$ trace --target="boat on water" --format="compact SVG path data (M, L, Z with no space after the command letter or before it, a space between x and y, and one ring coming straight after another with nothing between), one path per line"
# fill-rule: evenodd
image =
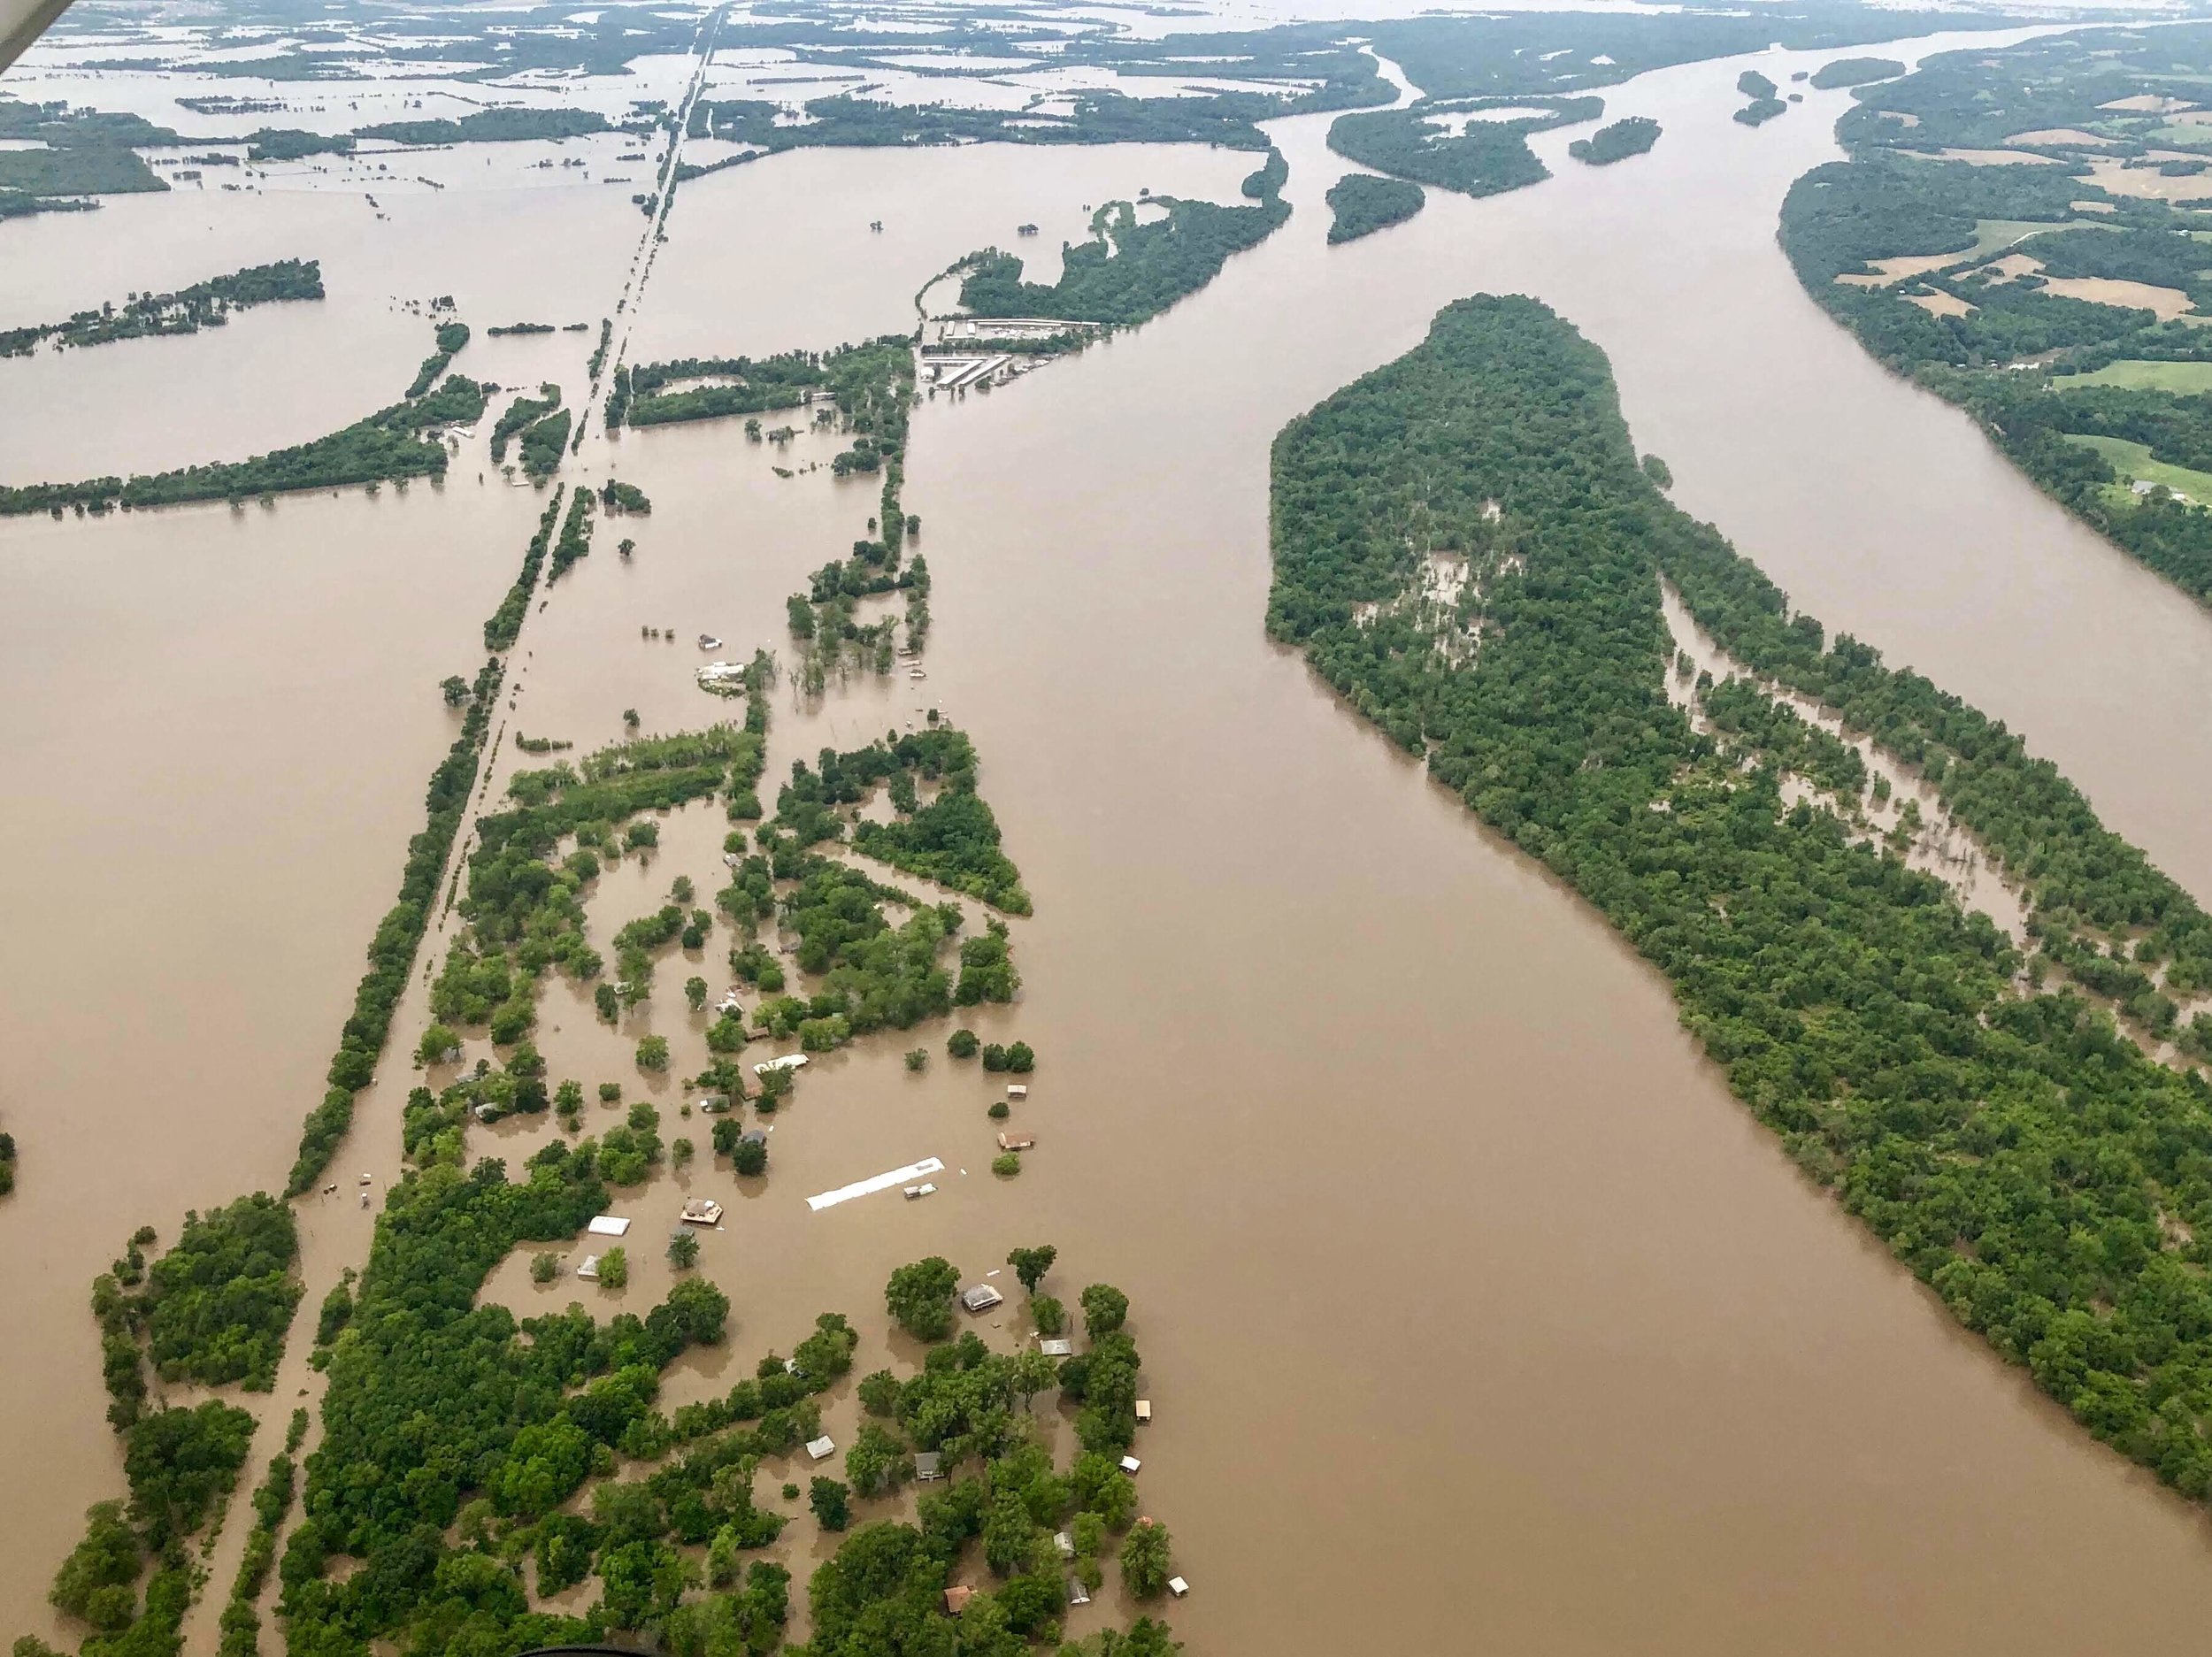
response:
M926 679L926 671L918 667L910 668L910 679L915 680Z
M697 638L697 648L703 651L718 649L723 647L723 641L718 637L703 632Z

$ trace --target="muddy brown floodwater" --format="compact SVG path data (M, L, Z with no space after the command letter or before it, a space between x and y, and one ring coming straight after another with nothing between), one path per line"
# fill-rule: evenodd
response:
M1264 639L1268 445L1285 419L1418 340L1436 307L1475 290L1536 292L1612 353L1640 443L1667 456L1686 506L1713 517L1806 605L2010 720L2200 896L2212 891L2212 832L2185 809L2212 773L2212 741L2168 690L2212 668L2212 621L2050 509L1950 410L1878 372L1800 293L1770 240L1781 190L1830 150L1834 93L1753 133L1733 125L1735 61L1665 72L1608 92L1608 115L1655 114L1667 131L1651 157L1480 203L1437 194L1409 225L1327 249L1325 119L1280 124L1296 215L1164 318L1001 391L918 410L906 488L937 583L926 695L968 729L1038 916L1016 928L1024 1002L993 1020L1041 1053L1024 1176L987 1182L973 1075L900 1076L895 1036L811 1071L777 1132L774 1175L706 1247L749 1354L843 1306L881 1351L873 1288L892 1264L936 1249L978 1272L1018 1241L1053 1240L1073 1277L1128 1289L1159 1417L1143 1438L1145 1506L1171 1525L1194 1592L1173 1614L1193 1652L1334 1653L1386 1633L1403 1649L1582 1653L2047 1652L2181 1647L2212 1617L2212 1536L2200 1515L2085 1438L1802 1180L1679 1031L1667 989L1580 902L1508 849ZM26 1145L25 1190L1 1211L0 1466L40 1499L0 1506L0 1612L26 1628L83 1502L117 1487L82 1288L130 1226L280 1178L444 730L421 690L462 663L526 534L534 496L456 481L444 491L0 530L9 728L0 1110ZM783 479L729 422L587 444L581 473L613 464L656 501L627 566L607 533L523 635L513 725L595 745L635 705L651 729L705 721L691 648L641 642L641 624L780 643L781 595L860 531L874 487ZM681 302L658 341L649 288L639 342L711 349L718 274L736 350L771 345L756 310L808 286L768 207L788 185L766 162L684 191L654 280ZM864 682L801 718L780 693L770 782L825 740L850 745L912 713L910 687ZM1051 171L1016 150L897 156L906 186L951 201L999 176L1005 211L1038 218ZM929 1153L971 1170L928 1205L876 1198L803 1216L797 1196ZM808 317L837 338L874 332L935 267L839 277ZM594 920L642 911L673 871L709 877L714 825L679 814L657 867L610 881ZM404 1062L394 1058L339 1166L389 1178ZM864 198L882 157L807 156L805 200ZM310 1276L366 1239L361 1216L309 1207ZM583 1008L548 996L548 1050L585 1071ZM510 1261L489 1292L526 1304L532 1292ZM1777 81L1819 56L1769 54ZM664 1007L688 968L660 967Z

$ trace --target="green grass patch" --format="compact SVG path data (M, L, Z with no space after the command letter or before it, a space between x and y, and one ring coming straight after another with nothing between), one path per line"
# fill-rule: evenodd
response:
M2061 223L1994 219L1978 220L1976 226L1976 240L1970 257L1985 257L2008 248L2032 235L2056 230L2086 228L2111 229L2113 226L2100 219L2070 219Z
M2104 386L2156 390L2185 395L2212 391L2212 362L2123 359L2092 372L2055 377L2052 384L2057 388Z
M2068 441L2095 449L2125 479L2160 484L2200 503L2212 504L2212 473L2174 465L2155 459L2147 446L2126 440L2072 434ZM2122 505L2133 505L2134 498L2125 481L2106 487L2107 499Z

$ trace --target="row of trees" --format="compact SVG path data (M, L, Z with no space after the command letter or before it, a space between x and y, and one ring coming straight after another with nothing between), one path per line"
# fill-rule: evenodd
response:
M487 387L455 374L428 395L401 402L331 434L242 462L197 465L160 473L93 479L77 483L0 487L0 517L44 511L59 518L66 509L83 514L212 500L241 501L257 495L425 477L442 479L448 465L448 452L434 433L438 428L481 418L486 402Z
M245 268L171 292L132 294L120 308L111 303L74 313L65 321L0 330L0 357L27 355L50 338L63 347L82 347L150 335L193 334L204 326L223 326L230 312L272 302L321 299L325 296L319 261L292 259Z

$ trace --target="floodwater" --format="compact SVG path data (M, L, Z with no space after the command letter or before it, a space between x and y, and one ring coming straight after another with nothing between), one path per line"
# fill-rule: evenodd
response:
M2212 621L2049 508L1950 410L1881 373L1799 293L1770 237L1787 180L1826 155L1836 93L1752 133L1729 120L1740 61L1667 71L1609 94L1608 115L1655 114L1667 131L1651 157L1480 203L1439 195L1407 226L1327 249L1325 120L1283 123L1294 219L1166 318L1008 388L918 410L906 489L936 581L927 683L856 681L804 716L779 691L769 782L826 741L848 747L937 704L968 730L1038 915L1014 928L1024 999L973 1022L1041 1055L1016 1125L1040 1137L1018 1181L992 1180L985 1078L942 1056L910 1078L892 1035L810 1069L750 1190L702 1160L629 1197L634 1259L653 1262L680 1193L712 1191L733 1209L704 1262L736 1302L732 1350L687 1361L671 1400L709 1393L832 1308L854 1315L872 1369L887 1341L873 1287L895 1263L941 1251L977 1277L1018 1243L1057 1244L1063 1298L1098 1278L1128 1290L1158 1418L1140 1441L1145 1507L1171 1526L1193 1592L1172 1616L1194 1652L1333 1652L1386 1630L1409 1649L1578 1652L2055 1652L2180 1645L2212 1616L2212 1539L2200 1515L2094 1444L1970 1336L1793 1170L1678 1031L1666 988L1570 894L1493 839L1264 637L1268 445L1285 418L1418 341L1437 306L1479 289L1537 292L1612 352L1639 441L1668 457L1684 505L1714 518L1809 608L2010 720L2180 879L2212 893L2212 832L2186 811L2212 761L2173 685L2203 682ZM457 467L445 490L0 528L11 774L0 996L0 1121L24 1144L24 1188L0 1213L0 1318L20 1360L0 1373L0 1461L42 1500L0 1507L0 1611L28 1628L81 1507L118 1488L82 1287L131 1226L280 1180L446 730L432 681L475 660L475 626L512 572L538 499ZM691 634L778 645L782 595L864 530L875 486L804 474L727 422L587 442L580 475L613 466L654 497L651 518L612 521L525 632L500 728L599 744L634 707L648 730L703 723ZM680 191L632 353L713 348L716 280L733 350L781 348L762 314L807 288L806 249L778 235L786 157ZM721 941L661 961L652 1023L606 1032L559 986L543 1006L555 1068L658 1101L666 1135L707 1133L626 1063L640 1029L671 1034L680 1075L704 1054L675 996L692 970L719 985ZM342 1161L342 1196L303 1203L310 1305L367 1239L351 1177L391 1179L419 983ZM945 196L1000 188L976 213L1018 221L1068 211L1025 150L892 157ZM649 909L678 872L711 892L722 825L696 805L668 822L662 853L604 881L595 926ZM878 330L936 269L843 259L818 325L840 339ZM929 1203L874 1196L810 1216L801 1198L933 1154L949 1168ZM881 157L809 157L804 196L865 200ZM1194 192L1222 168L1202 151L1115 179ZM488 1291L518 1306L565 1300L510 1261ZM206 1646L242 1523L234 1519L192 1648ZM550 1127L478 1133L476 1148L518 1155ZM296 1339L273 1412L312 1381ZM643 1307L667 1281L656 1262L620 1302ZM1776 80L1820 58L1770 54Z

